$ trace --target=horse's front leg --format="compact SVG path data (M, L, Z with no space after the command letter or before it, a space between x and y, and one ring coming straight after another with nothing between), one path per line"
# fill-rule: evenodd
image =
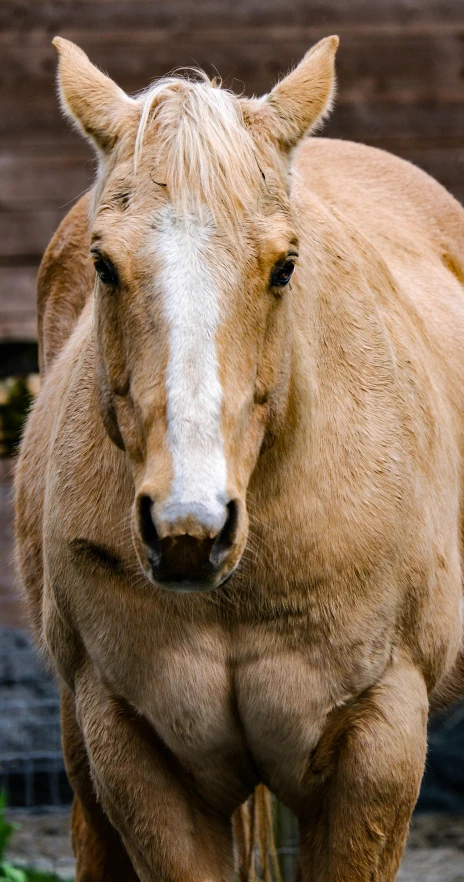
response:
M75 882L139 882L137 877L118 833L110 823L96 798L90 774L89 761L82 734L76 718L75 702L73 694L63 686L61 700L61 722L63 751L68 777L74 792L71 826L73 848L76 860Z
M300 879L304 882L393 882L401 860L409 827L410 817L418 795L425 762L428 701L425 685L421 674L405 660L393 663L379 683L365 692L350 706L333 713L325 733L309 764L308 775L308 807L301 812Z
M90 667L76 679L76 703L78 719L83 733L96 793L103 808L113 825L119 832L141 882L226 882L234 878L232 822L228 815L223 816L212 810L196 795L193 782L188 783L173 757L157 737L152 728L123 702L111 696Z

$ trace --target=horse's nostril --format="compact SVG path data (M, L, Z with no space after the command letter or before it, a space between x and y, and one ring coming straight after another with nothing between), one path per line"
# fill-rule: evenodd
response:
M209 555L214 539L198 539L187 534L179 536L168 537L161 539L161 551L162 555L157 574L161 581L165 580L179 582L186 581L204 580L211 577L213 568L209 560Z
M144 544L148 550L148 554L151 564L157 566L161 558L161 545L158 533L153 519L152 512L153 500L147 495L141 495L138 501L138 517L140 533Z
M239 508L236 500L231 500L227 505L228 512L226 521L221 531L218 535L212 548L209 559L214 567L219 567L227 557L236 539L239 515Z

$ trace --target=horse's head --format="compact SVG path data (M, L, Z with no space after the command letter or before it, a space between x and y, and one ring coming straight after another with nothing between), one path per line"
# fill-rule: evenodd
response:
M289 201L288 167L291 150L329 108L333 92L336 37L328 37L312 49L297 68L261 100L240 99L204 78L193 81L174 77L159 81L140 97L130 98L91 64L80 48L58 37L55 42L60 55L60 87L64 109L96 146L100 162L91 221L91 251L96 273L93 331L97 353L96 374L102 417L109 436L128 455L134 474L133 534L143 571L156 583L173 590L200 590L219 586L239 564L247 539L246 489L261 450L277 436L286 418L291 372L291 278L298 256L298 239Z

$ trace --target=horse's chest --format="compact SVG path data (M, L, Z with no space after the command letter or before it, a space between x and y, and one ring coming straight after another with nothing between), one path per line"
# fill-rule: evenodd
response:
M231 633L216 621L201 622L190 616L172 618L151 610L151 605L124 609L123 594L120 598L122 629L101 629L97 623L108 620L108 615L95 616L95 600L99 593L93 592L93 613L79 623L90 656L116 694L121 695L144 716L178 761L194 776L205 796L217 804L243 802L261 776L278 795L290 802L296 797L310 755L322 735L329 713L376 680L386 665L389 652L389 637L371 621L370 636L353 644L347 635L329 646L318 628L293 629L291 641L287 631L276 632L272 626L241 624Z
M237 711L230 667L226 658L224 644L211 634L191 634L179 644L155 650L142 675L130 676L120 685L129 699L151 724L157 734L179 762L195 779L200 790L209 801L219 807L230 805L231 810L245 800L258 782L257 776Z
M213 800L241 802L257 782L259 773L279 796L290 801L297 799L300 785L310 755L323 733L328 714L350 696L344 684L334 682L335 671L323 664L315 665L313 655L306 650L290 651L283 644L252 653L246 645L239 647L233 659L227 651L227 641L211 634L203 634L196 638L192 635L181 645L154 653L151 670L147 671L139 693L133 699L173 754L195 777L204 793ZM369 676L375 677L375 670L371 667Z

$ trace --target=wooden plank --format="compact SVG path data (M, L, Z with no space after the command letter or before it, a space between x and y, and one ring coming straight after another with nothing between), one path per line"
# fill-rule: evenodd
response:
M36 321L36 285L37 267L14 267L0 268L0 341L15 340L20 340L24 341L35 340L37 336Z
M17 262L19 257L23 264L28 262L41 257L50 239L68 208L64 207L62 209L54 208L47 208L23 211L15 210L5 210L0 213L0 258L4 266Z
M116 78L122 87L131 92L146 86L152 78L164 74L173 67L198 63L211 73L213 66L232 82L234 77L244 83L247 92L266 91L279 76L300 59L311 45L326 33L326 29L289 27L277 29L259 28L189 32L182 30L131 31L125 32L67 31L66 35L83 47L94 61ZM425 34L412 27L390 31L379 31L373 34L340 28L341 45L337 61L341 101L356 102L359 98L406 103L437 101L464 103L462 72L464 65L464 23L462 28L443 33L431 31ZM57 104L53 82L56 65L55 51L43 33L33 32L24 34L21 44L7 32L0 36L0 49L3 59L3 99L9 108L16 102L18 115L21 111L27 116L37 102L42 111Z
M339 92L333 132L348 137L377 138L394 133L397 138L461 138L464 130L464 90L462 78L464 67L464 26L450 30L423 31L416 25L372 31L356 28L340 29L342 40L338 63ZM87 29L66 33L85 48L96 62L113 74L127 91L135 91L174 66L195 61L211 72L213 64L225 75L227 84L241 90L245 84L249 93L266 91L279 75L302 56L310 44L325 33L321 28L251 27L238 30L212 29L187 33L185 29L142 31L137 30L98 32ZM0 34L0 48L4 62L4 87L0 104L0 142L1 146L58 139L69 146L80 142L61 118L56 97L54 80L56 57L47 35L42 30L25 34L22 44L12 32Z
M0 342L14 341L26 343L37 340L37 329L35 313L26 313L19 310L15 315L11 314L4 316L0 309Z
M0 154L0 191L1 197L0 210L7 208L20 208L43 207L51 205L64 207L89 187L94 177L94 162L92 158L84 162L81 156L58 154L34 155L8 151Z
M350 106L338 103L324 129L324 134L368 143L398 152L402 149L411 148L416 144L442 146L448 145L453 146L462 145L464 137L464 115L462 107L447 103L436 104L403 105L361 102Z
M33 3L22 0L9 0L0 5L0 28L12 28L22 32L39 27L51 33L66 27L86 27L90 24L97 30L116 28L125 29L136 26L143 28L183 26L188 29L216 26L251 26L284 25L289 22L298 26L317 24L328 26L335 23L378 24L394 23L403 25L411 21L440 26L463 22L462 6L454 0L422 0L418 3L412 3L408 0L384 0L377 2L368 0L314 0L310 3L304 0L251 0L239 3L226 3L222 0L169 0L169 2L154 3L150 0L102 0L96 3L91 0L50 0L46 3Z

